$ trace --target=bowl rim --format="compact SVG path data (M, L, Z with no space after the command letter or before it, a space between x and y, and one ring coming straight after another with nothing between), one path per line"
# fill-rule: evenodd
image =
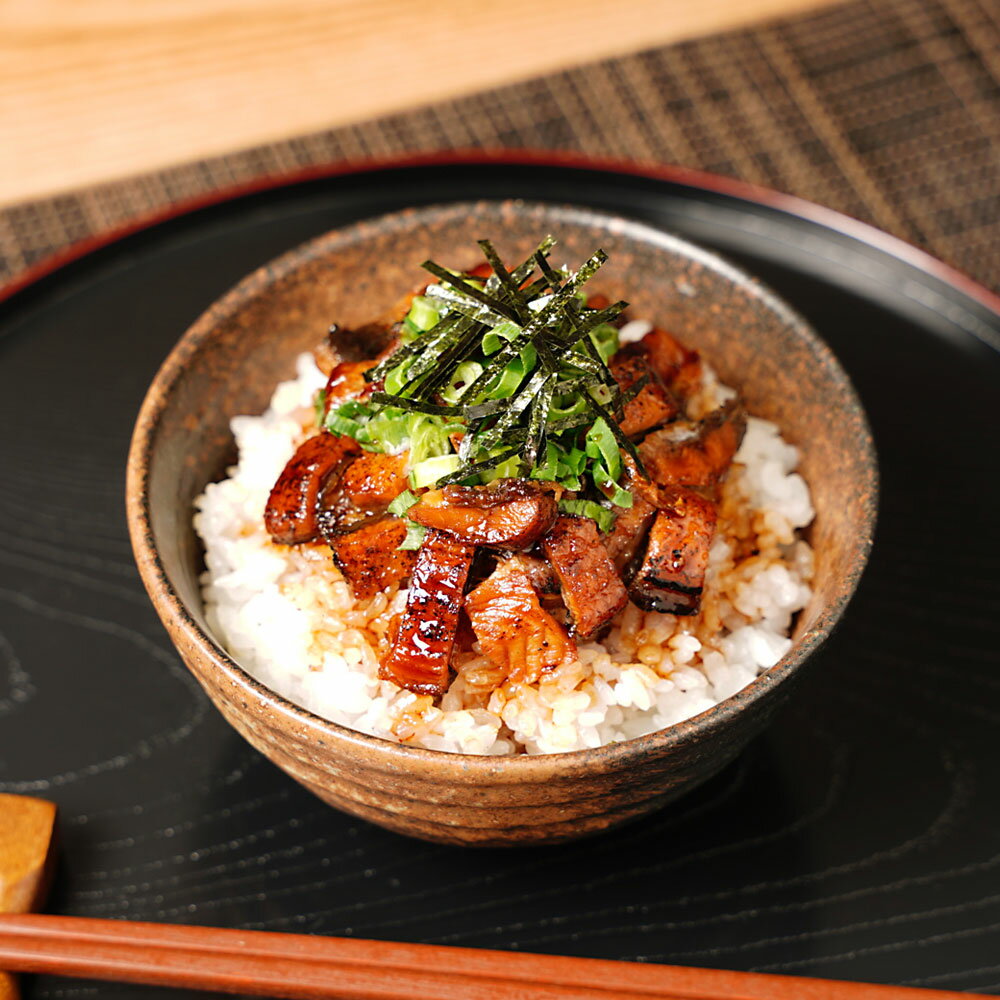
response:
M712 251L643 221L576 204L520 199L485 199L432 203L367 217L315 236L257 267L206 308L171 349L151 382L138 413L128 453L126 475L126 515L135 559L146 591L165 627L177 630L229 683L250 695L265 713L282 717L285 722L382 759L442 767L472 779L488 777L493 784L550 776L553 770L568 773L616 768L625 760L677 746L722 727L749 704L759 700L792 676L834 631L857 590L873 545L878 503L878 462L869 422L854 385L829 346L799 313L756 277ZM758 675L742 689L692 717L654 732L598 747L548 754L478 755L414 747L365 733L323 718L268 687L247 672L192 615L169 580L154 540L148 491L148 471L159 423L174 387L219 323L268 293L270 286L309 262L364 238L364 231L377 219L381 230L407 231L424 220L463 216L475 211L532 211L574 225L586 223L695 260L742 289L792 329L841 389L851 406L855 435L863 462L861 530L854 542L858 555L835 599L820 610L816 620L777 664Z

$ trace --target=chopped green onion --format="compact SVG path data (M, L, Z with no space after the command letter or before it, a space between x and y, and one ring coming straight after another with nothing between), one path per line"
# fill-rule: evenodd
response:
M579 416L590 412L585 400L580 393L573 393L560 395L555 397L550 408L548 420L552 423L564 420L569 417Z
M624 508L632 508L634 501L633 495L627 490L622 488L612 479L603 463L595 462L592 470L592 474L595 485L613 505Z
M494 399L510 398L514 394L524 379L526 367L522 358L518 357L507 365L501 372L495 383L490 386L487 390L488 397Z
M424 540L426 529L424 526L408 520L407 523L407 533L403 540L397 548L400 550L419 550Z
M515 455L509 457L504 460L499 462L491 469L486 470L479 473L480 477L485 485L499 479L516 478L520 475L521 460L519 456Z
M418 502L418 497L409 490L404 490L388 505L387 509L389 513L397 516L401 516Z
M348 400L331 409L326 415L323 426L331 433L349 436L362 443L368 440L367 433L364 426L371 414L370 408L363 403L356 400Z
M459 364L448 386L441 390L441 395L447 403L453 404L457 403L464 393L483 371L483 365L474 361L467 361Z
M611 356L619 349L618 329L610 324L602 323L590 329L589 334L590 339L599 354L602 361L606 364Z
M603 407L591 398L589 403L596 413L605 420L606 425L610 428L616 439L620 449L628 453L635 465L637 471L645 480L649 478L641 459L635 446L622 431L619 425Z
M562 450L555 442L549 441L546 444L545 459L541 462L537 462L530 474L530 478L546 481L557 481L560 463L559 458Z
M564 455L562 460L574 474L579 475L584 472L587 458L587 456L584 450L574 447L569 452Z
M461 458L456 454L448 454L424 459L410 468L409 479L412 488L417 489L433 486L442 478L454 472L463 464Z
M415 296L411 303L410 309L406 318L419 332L426 332L432 329L440 320L441 312L438 305L426 296Z
M621 472L621 458L617 442L606 421L602 418L597 418L586 435L586 446L585 450L588 457L597 460L603 460L604 465L612 480L616 482Z
M613 512L593 501L573 499L564 499L559 501L559 510L564 513L591 518L596 521L600 531L606 533L612 530L614 524L615 516Z
M615 394L608 386L601 384L588 387L587 391L592 399L605 406L609 406L614 402Z
M396 455L405 450L408 437L406 415L399 409L388 407L381 410L369 420L364 429L366 441L360 442L368 449Z
M521 327L515 323L506 320L492 328L482 339L481 345L483 353L488 356L496 353L503 345L504 341L511 342L517 339L523 332Z
M441 418L411 413L406 422L406 432L409 439L409 461L411 468L421 463L426 459L448 456L451 451L451 442L449 436L457 424L445 424Z
M385 392L389 394L398 394L408 382L407 373L412 365L414 359L411 358L404 361L399 365L387 373L384 382Z

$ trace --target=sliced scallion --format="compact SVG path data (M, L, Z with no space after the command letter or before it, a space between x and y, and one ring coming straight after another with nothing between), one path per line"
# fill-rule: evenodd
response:
M615 517L613 512L597 503L589 500L571 499L564 499L559 501L559 510L564 513L591 518L596 521L599 529L603 533L610 532L613 528Z
M426 527L410 520L406 521L407 529L407 533L403 540L397 548L400 550L419 550L423 543L426 532Z
M428 458L412 466L409 473L410 486L414 489L421 489L435 485L443 478L456 471L463 464L458 454L447 454L439 456Z
M418 497L409 490L404 490L388 505L387 510L390 514L397 516L402 516L414 505L418 502Z

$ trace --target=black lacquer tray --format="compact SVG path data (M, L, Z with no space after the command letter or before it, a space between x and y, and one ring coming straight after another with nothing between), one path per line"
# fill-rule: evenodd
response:
M780 196L678 171L647 175L601 165L525 156L446 158L335 171L223 199L116 240L21 287L0 315L0 791L51 797L62 807L61 865L50 909L59 913L317 932L1000 992L1000 419L1000 315L990 294L903 244L832 213ZM882 500L874 558L843 626L779 720L735 765L679 803L624 830L567 846L503 852L448 848L404 839L324 807L248 747L217 715L172 650L133 569L123 514L123 473L131 426L146 386L173 343L209 303L257 265L330 227L407 204L511 196L590 205L645 220L722 252L773 286L813 323L849 369L870 415L881 462ZM157 995L161 991L40 978L28 982L28 997Z

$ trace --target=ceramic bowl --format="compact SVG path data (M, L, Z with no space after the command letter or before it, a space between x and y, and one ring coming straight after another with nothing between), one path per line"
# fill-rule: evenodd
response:
M871 546L876 506L877 466L866 419L851 384L832 353L803 320L760 283L712 254L649 226L575 207L509 202L483 202L418 208L354 224L313 240L252 273L197 320L164 362L141 408L128 461L128 516L136 559L150 597L183 659L226 719L252 745L330 805L404 834L455 844L504 845L553 842L598 832L658 808L719 771L762 729L842 615L861 576ZM692 719L653 734L593 750L511 758L476 757L412 748L343 728L300 708L251 678L225 651L206 623L198 579L204 561L192 524L192 502L235 458L229 418L263 411L276 383L291 376L296 355L315 346L332 321L347 329L382 313L418 282L420 261L471 262L475 239L489 235L507 259L525 255L548 232L560 239L556 263L583 261L600 245L612 258L588 288L631 303L631 316L651 318L703 352L725 382L739 388L750 412L778 423L787 439L798 446L817 513L808 535L816 554L814 598L796 619L791 652L745 689ZM347 356L370 357L372 345L342 344Z

